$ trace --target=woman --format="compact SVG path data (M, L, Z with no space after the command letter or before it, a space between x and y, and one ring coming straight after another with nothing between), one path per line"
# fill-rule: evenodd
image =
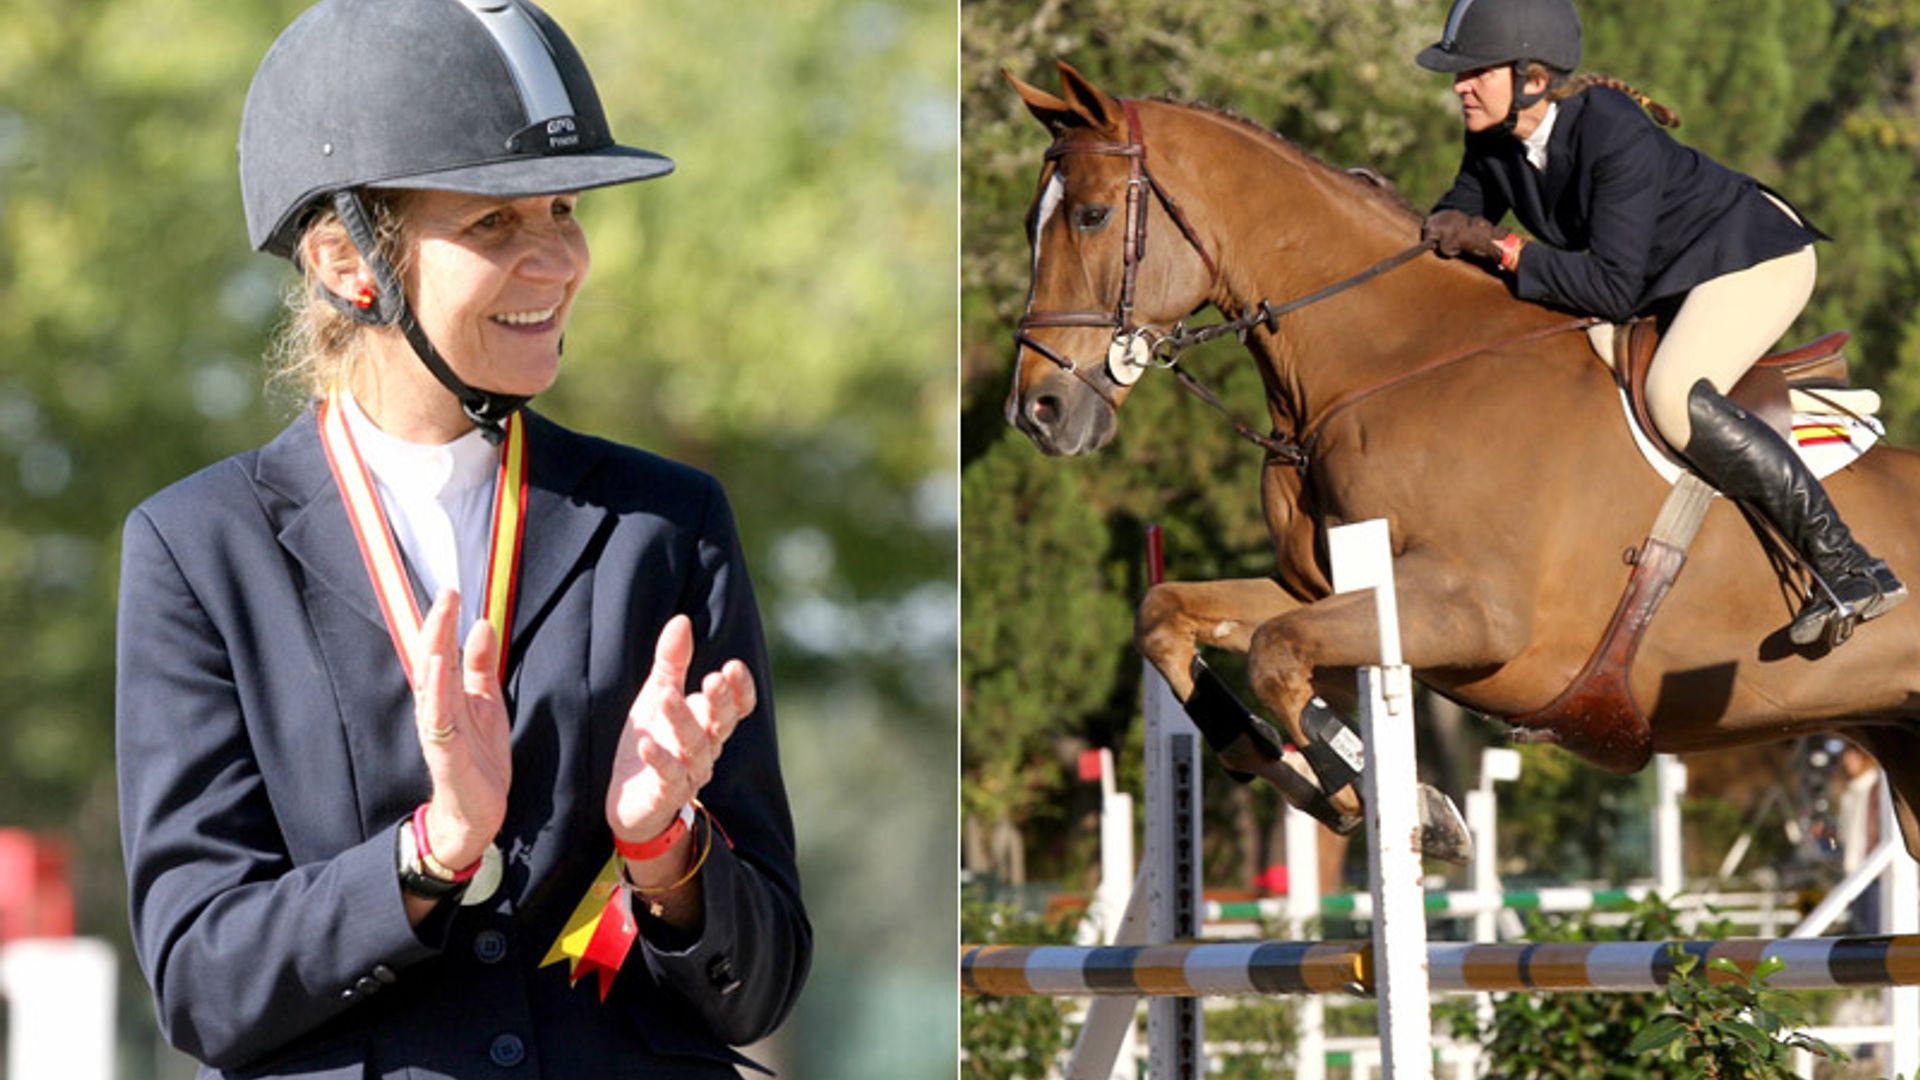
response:
M665 175L668 159L614 144L585 65L557 24L524 0L323 0L281 34L250 88L239 142L243 200L255 248L292 259L305 276L281 350L317 400L274 441L175 484L133 511L126 525L119 620L117 725L122 819L135 942L168 1037L219 1076L736 1076L734 1045L764 1037L789 1011L810 962L810 929L800 899L757 615L726 500L715 481L685 466L572 433L519 406L555 379L568 314L589 267L586 240L572 214L579 190Z
M1646 115L1676 127L1673 113L1617 80L1572 73L1582 58L1582 29L1571 0L1455 0L1441 40L1418 54L1420 66L1453 75L1467 133L1459 176L1425 223L1424 235L1443 256L1471 255L1498 267L1521 298L1618 321L1659 308L1673 312L1646 378L1651 418L1663 437L1721 492L1756 507L1801 554L1819 582L1788 629L1791 641L1804 645L1820 640L1832 620L1875 619L1906 598L1904 584L1854 539L1820 485L1781 437L1723 396L1797 317L1812 292L1816 266L1812 242L1826 238L1769 189L1671 138ZM1510 209L1536 240L1530 242L1496 225Z

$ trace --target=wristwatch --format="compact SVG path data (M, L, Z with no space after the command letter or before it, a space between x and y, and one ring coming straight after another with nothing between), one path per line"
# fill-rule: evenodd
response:
M401 889L407 894L429 900L439 900L459 896L466 890L468 882L451 880L433 875L420 861L411 818L402 821L397 832L396 867Z

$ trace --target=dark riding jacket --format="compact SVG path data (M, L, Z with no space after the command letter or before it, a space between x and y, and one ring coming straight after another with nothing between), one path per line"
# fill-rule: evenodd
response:
M126 522L119 616L117 722L120 794L134 942L169 1040L205 1063L204 1077L403 1078L735 1077L745 1059L728 1047L762 1038L790 1009L808 967L812 936L799 891L789 810L780 773L762 632L726 497L712 477L649 454L573 433L529 411L527 517L504 683L512 717L513 782L498 845L506 858L501 888L475 907L442 902L420 927L409 926L396 873L396 826L431 790L413 726L412 699L309 410L270 445L210 467L143 503ZM569 986L568 965L541 966L548 948L612 850L603 807L616 747L662 626L677 612L693 619L696 676L739 657L763 688L758 709L740 722L701 797L725 831L700 871L705 920L697 936L645 928L602 1004L593 976Z
M1597 85L1562 102L1550 136L1544 174L1527 160L1523 141L1499 130L1468 134L1457 180L1433 209L1455 209L1498 222L1510 211L1538 242L1523 249L1513 287L1521 298L1620 321L1645 312L1659 299L1683 293L1700 283L1797 250L1827 235L1783 212L1766 198L1766 187L1667 135L1627 94Z

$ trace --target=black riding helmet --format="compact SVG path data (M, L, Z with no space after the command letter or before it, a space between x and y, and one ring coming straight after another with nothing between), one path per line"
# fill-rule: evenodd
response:
M501 422L527 399L469 387L454 374L420 330L391 267L379 256L360 188L432 189L513 198L583 190L658 177L674 169L666 156L615 144L586 65L562 30L545 12L525 0L322 0L283 31L257 70L246 100L239 141L239 169L250 239L257 250L298 260L297 239L316 211L331 204L374 273L380 296L366 311L326 291L335 306L365 323L399 325L424 364L461 402L470 420L497 440Z
M1440 41L1419 52L1415 62L1429 70L1452 74L1508 64L1514 73L1514 101L1502 125L1510 132L1519 112L1537 102L1542 95L1523 93L1527 64L1538 61L1562 77L1578 68L1583 55L1583 33L1580 17L1571 0L1454 0Z

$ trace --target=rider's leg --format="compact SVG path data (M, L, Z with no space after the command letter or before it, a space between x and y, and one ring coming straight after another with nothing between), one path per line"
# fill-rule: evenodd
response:
M1723 396L1793 320L1810 296L1816 264L1811 247L1698 285L1688 296L1662 340L1647 379L1648 408L1657 427L1719 491L1756 507L1800 553L1841 602L1863 620L1881 615L1905 598L1906 590L1883 561L1873 558L1852 536L1819 483L1788 444L1772 428ZM1838 611L1832 598L1817 587L1792 624L1788 637L1799 645L1819 640Z

